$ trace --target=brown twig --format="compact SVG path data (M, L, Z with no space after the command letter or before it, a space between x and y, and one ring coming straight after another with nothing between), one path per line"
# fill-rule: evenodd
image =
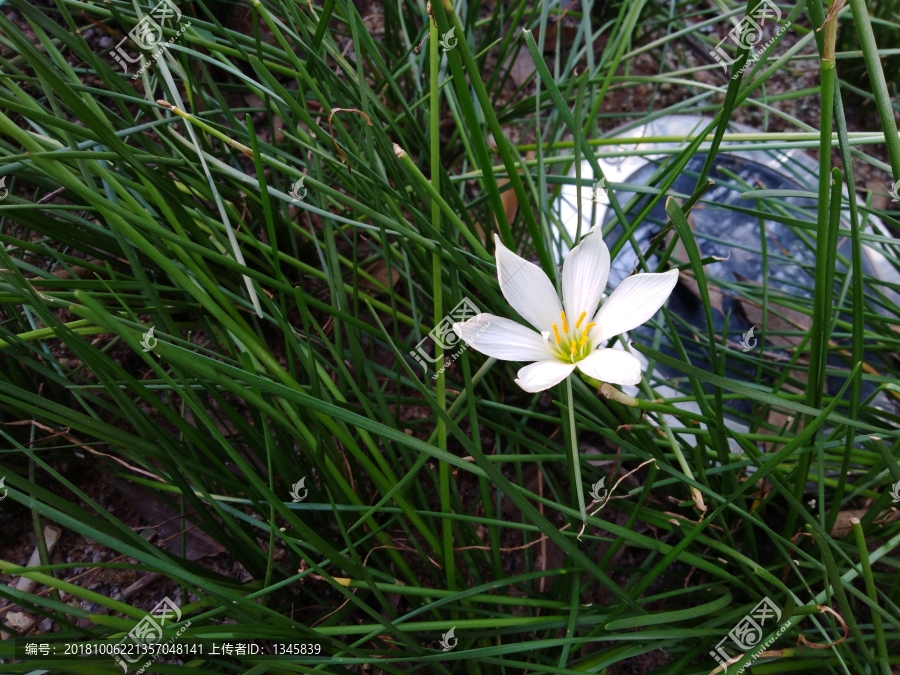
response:
M833 647L840 644L846 640L849 635L849 630L845 621L841 615L831 608L827 606L817 605L820 613L831 613L837 618L841 625L845 635L836 641L826 644L821 644L809 642L802 633L798 637L797 644L799 649L801 645L806 645L814 649L825 649Z
M0 424L16 426L23 425L33 425L53 434L49 438L51 438L59 436L69 441L80 448L93 454L109 458L127 468L133 471L155 479L161 483L166 483L163 479L157 475L130 465L124 461L116 457L93 449L85 445L67 433L69 428L66 428L66 432L59 432L34 420L26 420L22 421L1 423ZM47 438L41 440L47 440Z

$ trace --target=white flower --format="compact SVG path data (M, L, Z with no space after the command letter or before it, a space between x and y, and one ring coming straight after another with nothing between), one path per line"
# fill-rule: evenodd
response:
M641 381L641 364L637 358L621 349L596 348L602 342L639 326L651 319L668 298L677 282L678 272L635 274L625 279L597 310L609 276L610 254L597 228L593 229L581 242L566 255L562 272L563 309L552 282L541 269L507 249L495 234L498 278L503 295L510 304L537 332L511 320L484 313L475 316L466 322L453 324L453 331L471 347L484 354L502 360L533 362L519 370L516 383L527 392L542 391L562 381L577 368L592 378L612 384L633 385Z

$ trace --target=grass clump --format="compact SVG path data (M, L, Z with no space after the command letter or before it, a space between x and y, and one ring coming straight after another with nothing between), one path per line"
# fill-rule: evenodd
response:
M266 661L241 656L159 662L159 672L506 672L708 673L722 662L760 672L890 673L897 665L899 502L897 205L884 195L900 174L895 92L877 68L895 12L870 18L862 0L833 13L818 0L780 8L792 27L756 57L728 40L726 72L708 53L756 5L503 3L185 2L148 29L156 4L10 0L0 15L0 170L9 192L0 204L0 468L8 495L0 504L11 551L0 562L4 580L33 579L32 590L0 585L5 636L121 639L163 596L178 600L185 637L329 639L329 659ZM614 258L633 254L637 273L680 269L682 303L694 307L694 320L668 306L629 340L648 364L637 390L624 392L579 380L530 395L513 384L518 366L427 337L466 298L480 309L518 321L497 285L492 233L559 282L559 260L588 230L563 221L557 198L575 184L579 215L590 221L592 191L609 159L653 155L642 184L609 178L606 219L595 219ZM818 148L822 185L791 165L791 190L743 182L723 159L733 150L776 153ZM742 246L726 231L699 233L695 221L702 210L759 221L759 280L722 273L717 245ZM706 123L688 137L612 140L611 129L649 124L676 114L703 115ZM724 637L766 598L781 612L746 649ZM0 643L4 672L84 672L84 662L17 659L9 639ZM853 127L842 100L858 88L870 92L880 127ZM736 339L754 323L760 347L743 351ZM63 531L54 554L42 542L48 524ZM846 81L844 66L865 66L867 81ZM74 541L102 550L98 560L81 558ZM791 236L791 252L772 240L773 227ZM745 199L721 204L722 185ZM145 501L167 517L140 515ZM577 495L607 492L586 506ZM161 522L179 525L167 541ZM861 53L846 45L855 29ZM212 556L194 550L201 535ZM36 545L37 565L22 567Z

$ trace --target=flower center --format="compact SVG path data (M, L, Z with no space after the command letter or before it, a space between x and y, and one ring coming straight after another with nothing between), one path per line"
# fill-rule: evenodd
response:
M561 325L553 324L552 328L559 357L562 361L573 364L587 356L590 347L589 342L589 331L596 325L593 321L581 328L587 313L583 311L571 331L564 311L561 311Z

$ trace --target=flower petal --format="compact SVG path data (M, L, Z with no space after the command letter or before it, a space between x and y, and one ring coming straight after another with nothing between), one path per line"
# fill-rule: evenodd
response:
M586 325L596 313L600 298L606 286L610 269L610 253L602 238L602 233L599 227L595 227L580 243L567 254L563 265L562 280L563 299L568 322L574 325L583 312L587 314L582 326Z
M560 382L573 372L575 365L566 363L556 360L548 360L533 363L519 370L515 382L524 390L531 393L540 392Z
M557 293L552 282L540 268L517 255L504 246L497 235L495 235L496 255L498 278L503 295L513 308L527 321L539 331L549 330L554 322L559 323L562 310Z
M664 273L654 273L636 274L624 279L601 307L593 320L598 324L592 332L593 339L597 341L605 340L637 327L650 320L667 300L678 280L679 271L674 269Z
M641 382L641 362L634 356L620 349L602 348L596 350L577 363L577 367L587 375L602 382L624 385L635 385Z
M453 331L472 348L484 354L501 360L520 361L524 362L546 360L553 357L554 352L547 341L538 333L511 320L482 312L465 322L453 324Z

